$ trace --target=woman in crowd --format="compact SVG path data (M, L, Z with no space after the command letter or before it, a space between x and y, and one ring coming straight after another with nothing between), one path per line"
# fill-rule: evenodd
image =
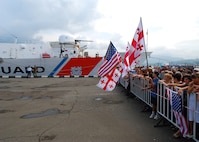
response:
M199 123L199 114L198 116L199 108L199 100L196 99L196 96L199 92L199 73L196 73L192 75L192 80L194 80L190 83L188 89L189 99L188 114L189 112L188 116L189 124L188 122L189 130L189 135L187 135L191 137L193 134L193 123L194 119L196 122L197 123ZM196 119L195 119L194 118L194 114L196 111ZM195 104L197 104L197 108L195 111ZM195 136L198 137L198 136L199 135Z
M173 79L172 75L169 73L165 73L164 76L165 77L161 80L158 81L166 86L168 86L168 84L172 83L172 79Z

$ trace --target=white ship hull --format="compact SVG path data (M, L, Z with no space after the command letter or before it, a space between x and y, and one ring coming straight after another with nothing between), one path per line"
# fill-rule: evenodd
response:
M101 63L102 58L100 57L96 57L98 58L69 58L71 59L65 58L50 58L30 59L3 59L3 61L0 65L0 75L1 77L12 76L17 76L26 77L27 73L26 74L26 70L29 65L33 68L35 64L36 65L38 69L37 75L38 77L40 76L44 77L45 76L49 77L62 76L97 76L97 71Z

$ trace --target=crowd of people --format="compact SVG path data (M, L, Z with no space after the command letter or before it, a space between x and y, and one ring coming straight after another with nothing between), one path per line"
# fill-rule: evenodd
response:
M186 120L188 128L188 132L186 136L188 138L192 138L193 136L193 132L194 128L193 126L193 122L196 122L196 139L199 140L199 87L199 68L195 68L190 66L188 67L175 67L166 66L162 67L147 67L149 68L141 67L136 67L134 71L135 72L137 72L131 75L141 77L147 79L149 83L148 86L144 86L141 90L150 90L152 108L151 109L151 114L149 118L158 120L159 118L157 110L157 98L158 92L157 88L159 82L160 83L169 88L172 88L173 91L177 91L179 96L181 96L183 101L182 106L183 114ZM178 138L182 136L181 131L177 130L173 135L174 138ZM195 110L195 104L197 105Z

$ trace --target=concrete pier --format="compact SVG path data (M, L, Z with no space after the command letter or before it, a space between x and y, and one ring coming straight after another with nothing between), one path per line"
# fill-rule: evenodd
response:
M0 78L0 142L79 142L166 142L189 141L183 138L179 139L174 139L172 136L175 131L172 130L170 126L162 127L154 127L158 120L149 119L150 112L141 112L144 104L139 100L135 98L130 98L125 95L125 91L123 87L119 85L111 92L106 92L95 86L99 82L99 78Z

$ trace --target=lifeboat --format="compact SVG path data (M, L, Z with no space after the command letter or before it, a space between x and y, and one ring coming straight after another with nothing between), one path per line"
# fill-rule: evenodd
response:
M43 53L42 56L42 58L50 58L51 57L50 54L46 53Z

